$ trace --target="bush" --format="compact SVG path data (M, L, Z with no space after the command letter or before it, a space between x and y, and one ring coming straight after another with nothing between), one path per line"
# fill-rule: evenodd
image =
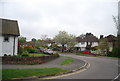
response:
M10 56L12 55L7 55Z
M116 57L120 57L120 48L118 47L114 48L113 48L112 52L108 52L108 56Z
M7 54L4 54L4 56L7 56Z
M59 53L55 53L54 55L59 55Z
M35 53L37 51L35 50L31 47L24 47L24 50L28 51L30 53Z
M28 53L28 51L24 51L22 54L22 56L29 56Z
M18 50L18 54L22 54L24 52L24 48L23 47L19 47Z

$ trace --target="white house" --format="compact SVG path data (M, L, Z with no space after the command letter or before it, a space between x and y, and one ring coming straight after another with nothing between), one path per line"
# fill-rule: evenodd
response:
M74 46L78 48L76 49L80 51L90 50L95 47L98 46L98 38L92 34L90 33L87 34L83 37L77 37L77 42L78 42L76 46Z
M15 20L4 19L0 18L0 56L4 56L4 54L11 55L17 55L18 47L18 36L20 35L19 31L18 22Z

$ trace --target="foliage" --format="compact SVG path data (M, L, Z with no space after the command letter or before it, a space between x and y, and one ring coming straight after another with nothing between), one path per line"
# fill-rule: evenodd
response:
M112 52L110 52L109 51L108 56L115 57L119 57L120 59L120 48L118 47L114 48L113 48Z
M41 36L41 40L47 40L48 38L48 36L44 34L42 35Z
M60 68L42 68L38 69L34 68L36 69L3 69L2 72L2 78L5 79L18 78L28 77L33 76L41 76L54 75L60 73L66 72L68 71Z
M63 31L59 31L59 34L54 37L54 41L57 43L62 45L62 52L64 52L65 46L66 45L69 47L71 47L75 45L76 43L76 37L73 35L69 35L67 32Z
M101 51L101 54L105 54L105 51L106 53L109 48L109 44L107 38L102 38L102 40L101 38L99 42L98 49L102 50Z
M54 55L59 55L59 53L54 53Z
M7 54L4 54L4 56L7 56Z
M19 37L20 45L24 45L26 42L26 37Z
M67 44L68 49L69 48L73 47L77 44L76 40L76 36L70 34L69 37L69 42Z
M23 47L19 47L18 50L18 54L22 54L24 50L24 48Z
M12 56L10 54L7 56Z
M31 39L32 42L36 42L37 40L34 38Z
M35 53L37 51L31 47L24 47L24 50L29 52L30 53Z
M36 47L44 47L44 48L48 47L47 45L48 43L44 41L46 40L40 40L40 39L36 41L35 46Z
M22 56L29 56L27 51L24 51L22 54Z

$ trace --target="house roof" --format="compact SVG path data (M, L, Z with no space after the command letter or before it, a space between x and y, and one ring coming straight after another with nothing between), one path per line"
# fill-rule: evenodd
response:
M92 34L91 35L87 35L84 37L78 37L76 38L78 42L98 42L98 38Z
M12 35L19 36L20 35L19 31L18 22L15 20L4 19L0 18L0 27L2 31L0 31L0 34L7 35Z
M112 42L118 40L116 39L118 38L113 35L109 35L104 38L107 38L109 42Z

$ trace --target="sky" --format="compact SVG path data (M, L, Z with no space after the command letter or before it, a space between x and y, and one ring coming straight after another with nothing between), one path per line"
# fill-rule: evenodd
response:
M99 38L100 35L102 35L106 36L110 34L115 35L117 34L117 29L116 29L112 15L114 15L116 18L118 14L118 1L120 0L0 0L0 11L3 13L0 13L0 18L10 19L17 20L18 22L21 36L27 37L27 40L30 40L32 38L40 39L42 35L48 35L48 37L52 38L56 35L57 35L59 31L65 31L69 33L69 34L73 34L77 36L79 36L79 35L91 32L92 33Z

